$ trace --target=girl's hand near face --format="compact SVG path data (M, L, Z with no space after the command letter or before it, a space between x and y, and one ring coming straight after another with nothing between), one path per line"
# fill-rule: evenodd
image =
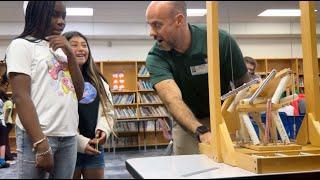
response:
M69 60L71 57L75 57L74 53L69 43L64 36L58 35L51 35L46 37L46 38L49 42L49 47L52 48L53 51L56 51L60 47L67 56Z
M69 43L64 36L58 35L51 35L46 37L46 38L49 42L49 48L52 48L53 51L55 51L59 48L61 48L64 53L67 57L66 60L64 58L66 57L60 57L62 61L67 61L68 67L68 69L71 75L72 80L77 97L77 98L80 102L83 96L84 86L84 82L81 71L76 61L76 57Z

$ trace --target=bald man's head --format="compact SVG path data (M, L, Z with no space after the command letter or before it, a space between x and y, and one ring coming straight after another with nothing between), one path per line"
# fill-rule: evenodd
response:
M150 28L150 36L154 38L162 49L167 50L173 49L180 46L181 42L185 39L184 35L188 33L188 25L186 22L186 7L185 2L175 1L152 1L149 5L146 11L146 21Z
M177 14L181 13L185 16L183 17L187 17L186 9L187 9L185 1L168 1L171 2L172 8L173 8L172 11L173 15L177 15Z
M185 1L152 1L149 5L146 12L148 15L148 11L158 12L164 15L168 18L172 18L176 16L177 14L181 13L185 17L187 16L186 9L187 9Z

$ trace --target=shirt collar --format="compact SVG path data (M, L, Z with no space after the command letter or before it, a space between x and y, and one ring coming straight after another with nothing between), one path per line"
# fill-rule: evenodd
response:
M193 55L201 53L202 48L203 45L204 44L199 42L203 41L202 34L199 34L199 30L194 26L188 23L188 25L191 35L191 43L189 47L184 54L184 55L189 56L193 56ZM197 45L200 44L201 44L201 46ZM177 53L176 50L175 52Z

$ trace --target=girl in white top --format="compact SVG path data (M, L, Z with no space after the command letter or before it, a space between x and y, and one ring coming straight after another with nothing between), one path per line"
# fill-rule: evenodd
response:
M17 109L18 115L16 121L17 127L16 131L17 141L18 165L18 174L19 178L36 178L40 179L45 178L72 178L76 159L77 146L76 139L78 123L78 99L82 98L84 86L84 81L75 56L67 40L61 34L65 26L66 7L64 3L60 1L29 1L26 11L24 31L10 43L6 53L7 71L13 92L13 99Z
M99 71L93 60L90 48L86 37L79 32L75 31L63 33L63 35L69 42L73 50L85 81L85 87L83 99L79 103L79 130L80 134L78 137L78 150L76 166L74 177L76 179L80 179L82 174L84 179L104 179L104 169L105 165L104 158L104 148L103 146L111 133L114 133L113 129L114 121L114 113L112 99L108 84L103 76Z

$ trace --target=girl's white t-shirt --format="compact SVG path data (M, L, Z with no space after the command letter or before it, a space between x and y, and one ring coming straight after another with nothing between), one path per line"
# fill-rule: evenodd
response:
M76 135L79 121L78 110L78 103L70 73L69 74L67 63L59 59L59 56L54 55L52 50L50 50L48 42L42 40L35 42L31 42L27 40L18 38L12 41L8 47L6 54L7 71L7 75L12 72L25 74L31 77L31 93L30 95L35 107L41 128L44 134L48 136L72 136ZM20 128L24 129L18 115L15 122Z

